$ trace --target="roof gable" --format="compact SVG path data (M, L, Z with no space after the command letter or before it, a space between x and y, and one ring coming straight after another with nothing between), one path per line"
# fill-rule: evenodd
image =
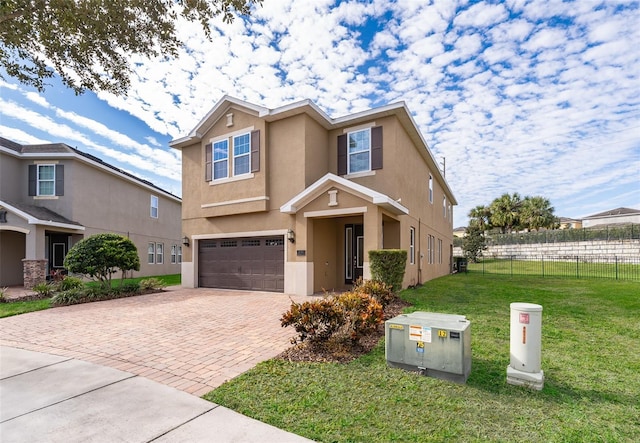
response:
M364 186L343 178L331 173L328 173L280 207L281 213L294 214L300 209L313 200L326 190L333 186L337 187L354 194L397 215L404 215L409 214L409 210L398 202L386 195L373 190Z
M613 209L596 214L585 217L583 218L586 219L598 218L616 216L631 215L635 215L640 214L640 210L635 209L631 208L620 207L620 208Z

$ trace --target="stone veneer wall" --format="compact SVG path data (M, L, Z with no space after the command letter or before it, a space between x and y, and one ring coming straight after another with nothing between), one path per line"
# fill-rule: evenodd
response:
M539 258L542 256L567 257L602 256L624 258L640 258L640 239L634 239L630 240L600 241L561 242L553 243L523 244L499 245L490 246L483 253L484 257L501 256L513 256ZM456 246L453 251L454 256L463 256L462 249Z
M35 286L40 283L46 282L47 268L48 260L44 259L40 260L33 260L23 259L23 273L24 289L31 289Z

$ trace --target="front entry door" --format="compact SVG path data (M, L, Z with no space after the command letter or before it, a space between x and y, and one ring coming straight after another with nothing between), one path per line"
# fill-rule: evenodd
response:
M349 224L345 226L345 243L344 247L345 257L345 284L352 284L359 279L363 277L364 247L364 230L362 224Z

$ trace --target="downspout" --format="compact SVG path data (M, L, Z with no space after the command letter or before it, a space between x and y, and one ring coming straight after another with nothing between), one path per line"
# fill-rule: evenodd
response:
M421 284L422 280L421 276L422 274L422 264L421 243L421 220L419 217L418 232L418 258L419 262L418 263L418 280L417 284Z

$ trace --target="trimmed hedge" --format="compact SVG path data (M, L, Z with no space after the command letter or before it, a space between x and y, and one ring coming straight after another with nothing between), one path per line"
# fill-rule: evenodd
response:
M369 251L369 259L372 279L381 281L391 288L396 293L402 289L402 283L405 271L407 256L407 250L391 249L386 249L382 250L373 250Z

